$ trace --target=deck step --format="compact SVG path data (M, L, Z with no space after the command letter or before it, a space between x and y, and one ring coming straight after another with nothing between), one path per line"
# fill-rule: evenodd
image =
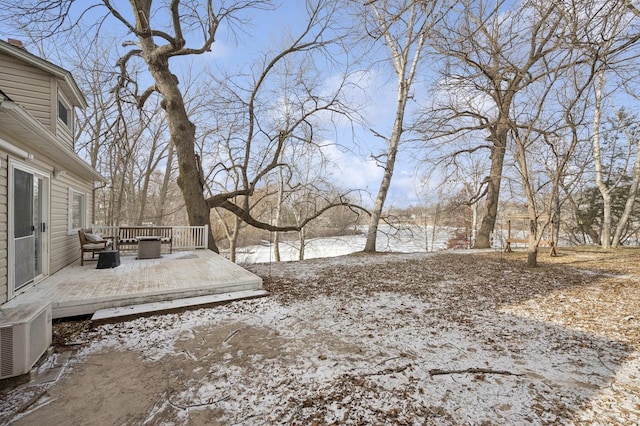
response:
M265 290L247 290L179 299L119 307L100 309L93 314L91 321L94 326L109 323L124 321L141 317L158 314L174 312L189 309L194 309L222 304L238 300L255 298L268 296L270 294Z

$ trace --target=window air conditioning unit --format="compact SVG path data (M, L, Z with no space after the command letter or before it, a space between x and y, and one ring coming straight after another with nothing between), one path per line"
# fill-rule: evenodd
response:
M3 379L28 373L52 342L52 316L50 303L31 303L9 308L0 309L0 379Z

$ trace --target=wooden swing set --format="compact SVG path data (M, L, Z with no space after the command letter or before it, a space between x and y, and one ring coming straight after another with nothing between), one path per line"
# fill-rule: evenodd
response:
M528 234L526 238L514 238L512 235L512 220L521 220L525 223L529 222L529 233L534 228L528 215L510 215L507 221L508 231L507 235L506 244L504 251L509 253L513 251L511 245L512 244L524 244L528 245L529 241ZM541 240L539 244L541 246L548 246L550 249L549 255L553 257L557 256L555 244L553 240L553 236L552 227L548 231L549 238L546 240Z

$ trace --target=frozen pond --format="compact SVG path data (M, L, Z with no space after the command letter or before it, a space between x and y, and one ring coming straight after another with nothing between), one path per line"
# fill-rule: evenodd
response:
M407 253L443 250L447 248L447 243L454 231L450 228L438 227L435 233L432 227L407 226L400 228L393 228L387 225L380 227L377 240L377 250L389 252L403 252ZM354 235L318 238L306 240L304 259L331 257L344 255L364 250L367 235L363 234ZM275 260L273 253L273 243L268 241L263 244L238 248L236 256L237 263L258 263L271 262ZM280 257L282 261L293 261L299 259L299 251L300 245L298 241L280 241Z

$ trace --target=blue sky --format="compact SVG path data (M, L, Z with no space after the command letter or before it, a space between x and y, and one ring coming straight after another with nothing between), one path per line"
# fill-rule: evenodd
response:
M297 35L305 22L305 1L283 1L275 10L254 10L246 12L243 16L248 24L243 26L234 34L228 31L228 27L221 27L212 51L195 60L194 64L203 66L218 67L231 71L243 70L258 57L275 48L286 34ZM363 194L363 203L375 199L383 171L370 156L381 153L383 146L380 140L372 135L368 128L355 127L355 135L350 124L345 122L343 129L338 128L336 133L326 140L327 152L339 168L331 175L342 187L363 189L370 194ZM378 69L364 73L361 82L365 87L365 93L351 93L350 97L359 99L363 107L360 111L379 133L388 135L395 110L396 79L391 68ZM387 206L417 203L416 194L420 191L415 182L413 166L409 164L409 154L400 153L396 167L396 171L388 198ZM0 33L3 39L10 37L27 40L27 38L14 30L0 24ZM122 26L113 21L106 25L111 33L123 39L127 38ZM114 4L122 3L124 10L129 11L128 1L118 0ZM329 87L335 75L326 74L326 83ZM101 13L105 10L96 9L94 13ZM338 146L349 148L347 150L338 149Z
M252 61L269 51L275 51L277 46L286 34L296 36L304 27L306 16L304 2L296 1L283 2L276 10L255 10L248 13L249 25L242 28L246 33L230 34L222 27L211 52L198 59L211 65L231 71L245 69ZM356 127L354 136L350 122L345 124L332 139L324 142L336 144L326 150L339 167L332 177L346 188L364 189L363 202L371 202L375 199L382 176L382 170L370 156L380 154L383 148L380 139L374 136L367 127ZM375 130L381 134L389 135L395 110L396 94L396 80L395 75L390 67L363 72L359 83L365 86L365 93L356 90L347 95L365 108L359 111L364 114ZM415 179L414 165L410 164L411 154L401 152L396 165L396 169L387 201L387 206L403 206L422 202L417 195L421 191L419 179ZM327 87L332 85L332 79L340 77L327 73L326 80ZM346 147L348 151L338 149L337 146ZM349 18L345 12L345 20Z

